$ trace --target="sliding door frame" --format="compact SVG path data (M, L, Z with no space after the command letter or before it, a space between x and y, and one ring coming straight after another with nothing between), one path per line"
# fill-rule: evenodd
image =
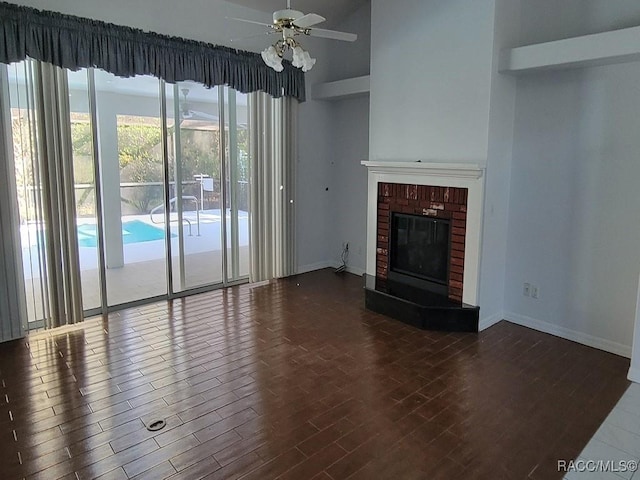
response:
M228 87L227 92L227 103L229 111L229 150L228 157L229 171L230 197L229 201L230 211L230 225L231 263L232 279L240 278L239 255L239 224L238 215L239 211L238 206L238 157L237 112L236 91Z
M106 265L104 257L104 241L102 234L104 228L100 213L98 217L98 234L100 238L100 267L102 308L86 311L87 315L99 315L152 303L158 301L179 299L228 287L249 283L248 275L239 278L239 241L232 241L238 238L238 228L236 192L233 187L227 189L227 179L232 186L231 179L226 178L237 165L232 165L232 149L237 149L237 145L229 144L230 150L228 156L226 151L227 145L225 124L226 122L225 91L229 91L229 97L235 99L236 92L225 86L218 86L218 101L220 144L221 239L222 270L222 281L192 288L182 289L182 286L175 286L176 276L173 271L170 218L171 198L168 133L167 83L160 78L159 83L159 94L162 137L163 171L163 186L165 217L165 268L167 276L167 293L147 298L114 305L108 305L106 294ZM182 226L182 215L181 186L182 176L179 162L180 131L176 126L176 156L175 161L176 179L176 203L178 214L178 225ZM98 138L94 69L90 69L90 103L93 107L92 112L92 124L94 139ZM229 263L226 209L227 204L235 206L235 210L231 207L232 261L232 278L229 277ZM185 279L184 249L181 227L179 229L179 265L181 282ZM100 179L99 147L94 141L94 170L96 174L96 186ZM179 119L181 112L179 102L179 84L174 84L174 118ZM229 119L235 122L236 118L235 111L230 112ZM230 138L232 129L237 127L230 124ZM96 208L102 210L101 202ZM236 215L235 222L233 215L234 210ZM98 188L95 195L99 196ZM229 169L226 167L229 160Z
M97 88L94 68L86 68L88 105L92 143L91 148L95 197L96 242L100 301L100 306L83 310L85 317L98 316L159 301L168 301L232 286L248 283L248 277L238 277L238 219L233 217L233 211L237 217L237 202L233 183L226 176L237 177L237 167L232 156L238 145L229 145L230 151L226 152L227 144L225 122L226 113L225 92L229 92L229 99L235 99L236 92L225 86L218 86L218 101L220 145L221 239L222 271L222 281L192 288L183 289L173 283L178 277L173 271L171 236L171 183L170 172L166 82L160 79L159 83L162 150L164 216L165 222L165 266L167 285L167 293L127 302L109 305L107 286L107 267L105 255L105 225L103 215L104 211L101 159ZM28 323L22 267L19 230L12 226L9 233L0 229L3 241L11 236L11 242L4 241L3 245L13 245L13 255L8 256L15 265L15 291L6 292L9 302L13 301L11 318L19 319L9 325L0 324L0 340L5 339L5 329L10 328L12 337L17 338L29 330L42 328L44 322L36 320ZM7 64L0 64L0 94L5 108L0 114L0 147L6 156L10 153L11 123L7 124L11 107L8 97L9 88ZM12 168L14 175L7 175L8 188L2 188L15 202L16 196L15 188L11 189L11 178L15 184L15 167L9 158L5 166L8 174ZM179 258L180 277L184 282L184 252L183 239L180 231L179 246ZM176 177L176 196L181 197L181 170ZM182 225L182 203L179 198L177 207L179 218L178 226ZM231 225L228 227L226 212L229 203L232 214ZM174 106L176 118L180 116L179 95ZM229 111L229 120L236 121L235 111ZM234 141L232 133L234 126L229 123L230 142ZM227 241L227 229L231 228L232 242ZM171 86L176 94L179 90L179 84ZM21 314L15 315L15 309L20 310ZM9 210L17 212L17 208L2 209ZM229 257L231 257L231 273L229 267ZM10 225L20 225L18 220ZM180 161L176 155L175 163Z
M100 164L100 150L98 140L98 124L97 97L95 79L95 72L94 68L87 68L89 113L91 124L93 164L93 176L95 193L97 250L98 263L101 306L95 309L85 310L85 315L98 315L106 312L108 307L107 296L106 273L106 262L104 255L105 248L102 193L102 178Z
M228 200L227 178L226 151L225 105L225 98L224 96L225 86L218 86L218 102L219 120L220 164L221 212L221 233L222 267L222 281L225 286L229 280L228 269L228 264L227 223L226 213Z

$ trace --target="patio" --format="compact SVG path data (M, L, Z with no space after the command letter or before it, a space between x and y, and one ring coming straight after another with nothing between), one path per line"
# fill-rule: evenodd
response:
M153 223L148 215L122 215L124 265L119 268L107 268L106 275L108 305L116 305L167 293L165 234L165 223ZM223 282L222 253L221 213L219 209L199 211L199 229L196 211L185 212L183 217L191 222L191 236L187 222L182 226L184 255L183 267L180 269L179 244L180 239L176 215L172 213L171 234L171 244L174 290L178 291ZM100 291L97 241L90 239L92 230L82 226L95 226L95 221L81 220L78 224L79 232L79 254L83 292L83 304L85 309L100 307ZM23 251L23 261L29 318L37 318L40 311L40 287L39 270L32 268L30 259L37 263L38 255L37 243L38 227L35 223L21 227ZM238 215L239 261L239 276L247 276L249 271L249 239L248 212L240 211ZM145 225L143 238L124 239L133 232L127 231L127 225ZM230 214L227 210L227 240L230 241ZM155 235L147 234L156 231Z

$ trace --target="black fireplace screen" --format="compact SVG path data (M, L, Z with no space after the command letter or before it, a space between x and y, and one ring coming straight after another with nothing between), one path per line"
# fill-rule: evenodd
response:
M450 220L392 212L390 254L390 263L389 267L391 271L439 283L446 284L448 280L450 245Z

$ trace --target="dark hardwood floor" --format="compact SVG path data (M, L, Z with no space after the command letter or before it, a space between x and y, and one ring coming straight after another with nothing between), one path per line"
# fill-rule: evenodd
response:
M628 360L502 321L481 334L425 332L365 310L361 278L325 270L256 287L247 285L120 312L105 319L87 320L82 326L33 335L26 339L0 345L0 457L2 478L84 478L287 479L558 479L557 460L575 458L627 387ZM144 427L158 418L166 419L166 428L152 433Z

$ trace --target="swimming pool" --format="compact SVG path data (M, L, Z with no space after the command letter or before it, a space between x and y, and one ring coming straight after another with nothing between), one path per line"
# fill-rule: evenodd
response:
M122 235L124 244L139 243L165 239L165 230L161 228L154 226L139 220L130 220L122 223ZM97 229L95 224L82 224L77 226L78 236L78 243L80 247L86 247L95 248L97 245Z

